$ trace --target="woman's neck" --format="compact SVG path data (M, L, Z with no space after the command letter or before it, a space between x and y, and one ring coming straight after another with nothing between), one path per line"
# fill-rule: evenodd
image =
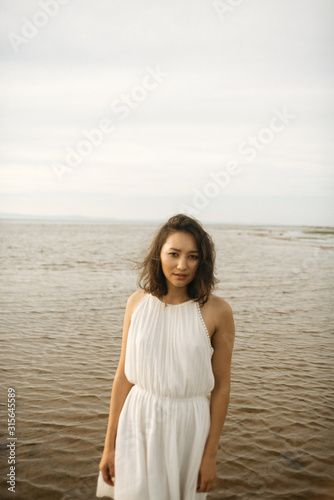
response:
M187 291L187 287L181 288L176 288L171 289L171 287L168 287L168 289L167 294L162 297L162 298L165 303L174 304L179 304L188 300L189 300L189 296Z

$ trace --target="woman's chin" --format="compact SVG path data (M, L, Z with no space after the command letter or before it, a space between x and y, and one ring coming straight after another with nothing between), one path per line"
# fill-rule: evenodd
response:
M189 284L191 280L187 279L188 278L183 279L179 279L179 278L172 277L169 281L170 281L170 283L177 287L185 287Z

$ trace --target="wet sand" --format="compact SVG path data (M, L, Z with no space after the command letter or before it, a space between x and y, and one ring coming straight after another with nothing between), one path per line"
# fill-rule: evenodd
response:
M16 389L16 495L7 491L5 475L9 472L7 442L6 413L2 412L1 438L1 499L93 500L107 422L111 387L120 351L123 315L127 296L138 287L128 259L140 257L156 226L111 224L2 221L1 298L1 384L2 404L6 401L8 386ZM246 500L254 498L262 500L329 500L334 498L333 466L334 451L333 275L334 233L332 228L315 228L206 226L216 242L218 276L221 281L215 292L231 304L235 315L236 333L230 406L219 449L217 480L208 500Z

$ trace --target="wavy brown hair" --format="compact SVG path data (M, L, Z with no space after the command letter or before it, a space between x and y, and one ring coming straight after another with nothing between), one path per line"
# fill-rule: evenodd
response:
M141 289L159 298L161 298L168 293L166 281L161 264L160 255L162 247L170 235L176 232L185 232L193 235L196 241L199 252L199 265L194 278L188 285L187 291L190 299L197 301L202 305L208 300L209 295L218 281L215 276L215 248L211 237L203 228L201 223L193 217L183 214L178 214L171 217L157 232L149 248L148 253L142 262L136 266L140 273L138 283Z

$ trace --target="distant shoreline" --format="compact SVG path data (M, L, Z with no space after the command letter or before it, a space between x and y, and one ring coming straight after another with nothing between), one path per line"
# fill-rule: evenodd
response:
M107 218L83 216L44 216L29 214L30 215L18 214L0 214L0 221L36 222L63 222L88 223L93 222L123 224L158 224L164 222L164 219L129 219ZM214 226L241 227L267 227L308 228L324 228L333 229L334 226L309 224L309 225L302 224L298 225L294 224L260 223L247 223L237 222L233 223L223 222L211 222L203 220L201 222L206 225Z

